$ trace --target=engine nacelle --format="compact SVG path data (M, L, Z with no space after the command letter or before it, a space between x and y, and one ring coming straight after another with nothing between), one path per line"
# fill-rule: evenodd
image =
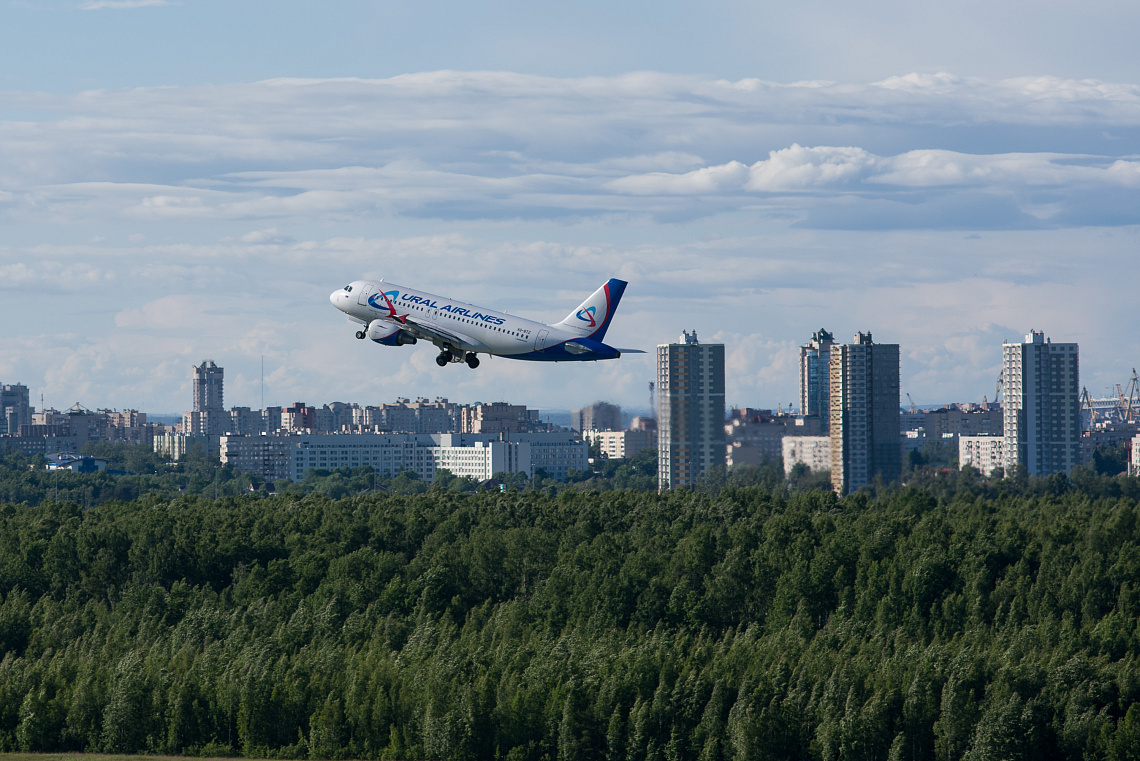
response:
M401 328L383 320L373 320L367 327L367 337L374 342L389 346L396 346L417 343L417 339L406 332Z

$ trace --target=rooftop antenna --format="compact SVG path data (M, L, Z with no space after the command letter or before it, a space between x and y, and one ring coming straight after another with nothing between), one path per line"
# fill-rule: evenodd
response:
M657 415L655 400L655 384L653 381L649 381L648 385L649 393L649 399L650 415L655 419Z
M265 409L264 400L264 355L261 355L261 376L260 381L261 403L261 409L264 410Z

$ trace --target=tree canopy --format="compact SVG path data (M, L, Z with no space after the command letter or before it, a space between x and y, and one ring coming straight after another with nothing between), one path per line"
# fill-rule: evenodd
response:
M475 494L448 478L420 493L369 491L262 494L128 494L87 507L77 499L0 504L0 750L137 752L291 758L500 759L845 759L1136 758L1140 753L1140 510L1132 480L1079 470L1072 478L984 480L969 471L840 498L812 483L791 489L772 468L713 474L697 489L659 494L648 491L524 488Z

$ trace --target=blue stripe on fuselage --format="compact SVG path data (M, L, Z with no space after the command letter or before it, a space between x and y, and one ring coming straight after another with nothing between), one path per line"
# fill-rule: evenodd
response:
M619 358L621 353L615 349L602 343L586 339L568 339L587 347L591 351L580 353L573 353L566 349L564 342L549 346L541 351L531 351L519 354L507 354L497 355L506 358L533 361L594 361Z

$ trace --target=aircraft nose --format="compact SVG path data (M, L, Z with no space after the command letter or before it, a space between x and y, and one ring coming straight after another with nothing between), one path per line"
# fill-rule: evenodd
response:
M341 309L343 305L347 303L347 294L342 290L335 291L330 294L330 302L339 309Z

